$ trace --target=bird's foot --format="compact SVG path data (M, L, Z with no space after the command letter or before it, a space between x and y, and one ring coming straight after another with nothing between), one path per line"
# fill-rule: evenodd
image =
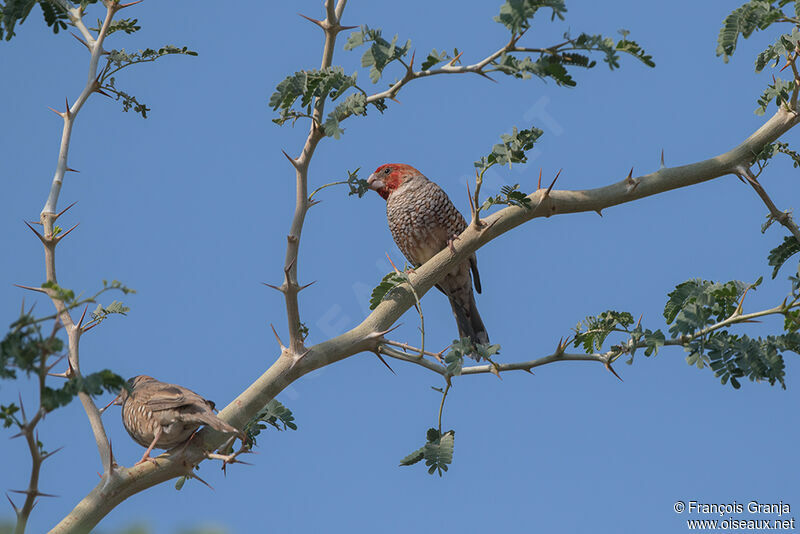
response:
M147 462L152 462L155 466L159 466L158 465L156 458L151 457L148 452L148 454L144 456L135 464L134 463L134 467Z
M456 252L454 245L454 242L459 239L458 235L454 234L451 238L448 239L448 248L450 249L451 253L455 254Z

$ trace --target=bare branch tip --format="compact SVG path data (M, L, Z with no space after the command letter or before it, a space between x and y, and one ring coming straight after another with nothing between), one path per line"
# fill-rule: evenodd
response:
M136 1L124 4L117 4L116 9L114 10L118 11L125 8L141 3L144 0L136 0Z
M71 208L78 203L78 201L74 201L76 202L71 203L60 212L57 214L55 218L56 220L69 210Z
M460 52L448 62L448 66L455 66L455 63L459 61L463 53L463 51Z
M289 155L286 151L282 149L281 151L283 154L290 162L296 169L298 165L298 164L296 160L290 156Z
M279 344L281 351L285 351L286 347L282 342L274 326L275 325L270 324L272 330L275 337Z
M79 321L77 325L77 329L80 330L87 311L88 309L88 304L87 304L84 309Z
M379 352L375 351L374 352L374 353L378 358L392 373L396 375L394 371L385 360Z
M24 289L32 291L46 294L48 293L46 289L39 287L26 286L18 284L12 284L15 286Z
M36 229L34 229L32 225L26 221L23 221L28 228L39 238L42 243L45 243L45 239L43 235L39 233Z
M323 29L324 29L324 26L322 21L318 20L302 14L301 13L297 13L299 16L313 23Z
M622 378L616 372L608 361L607 360L604 364L605 368L609 371L617 378L622 382L624 382Z
M14 510L15 514L19 515L20 511L19 510L13 501L10 497L6 491L6 496L8 500L11 505L13 510Z
M316 280L313 281L307 284L303 285L298 288L298 292L299 292L311 286L317 282Z
M556 175L553 181L550 185L546 191L544 197L549 196L550 193L552 189L559 177L563 169L560 169Z
M76 228L78 227L80 223L76 223L75 225L68 230L62 234L56 237L56 242L60 242L63 239Z
M76 34L74 32L70 32L70 34L88 49L91 50L90 45L89 47L88 43Z

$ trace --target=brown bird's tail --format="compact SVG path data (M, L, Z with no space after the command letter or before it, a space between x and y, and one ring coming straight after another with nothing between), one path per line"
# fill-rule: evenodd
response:
M213 413L209 412L190 413L188 416L184 416L184 419L188 419L199 424L206 425L220 432L235 434L242 436L242 432L224 421Z
M460 337L467 337L471 340L473 344L484 344L489 343L488 334L478 311L474 296L471 290L469 304L466 308L454 298L449 299L457 324Z

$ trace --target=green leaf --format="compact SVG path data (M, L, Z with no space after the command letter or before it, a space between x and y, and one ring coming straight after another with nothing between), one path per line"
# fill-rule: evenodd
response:
M596 316L588 316L574 328L575 334L573 345L577 347L582 345L586 353L589 354L600 351L607 337L613 332L629 332L628 327L634 323L634 318L630 313L608 310Z
M495 144L488 156L482 158L474 163L475 168L481 173L493 165L498 164L502 165L527 162L527 151L531 150L538 139L543 135L543 131L534 127L528 129L518 130L515 126L510 134L501 134L501 143Z
M654 67L655 63L650 55L646 54L636 41L628 40L626 38L616 42L612 38L597 34L590 34L582 33L576 38L571 38L569 34L565 34L565 38L569 40L571 46L577 50L595 51L605 54L604 62L606 62L611 70L620 67L619 60L619 53L625 53L631 55L649 67Z
M761 168L762 168L768 164L769 160L778 154L784 154L788 156L792 159L794 168L800 167L800 155L795 151L790 149L788 143L782 142L776 142L765 145L764 148L756 156L753 163L758 163ZM762 228L762 232L766 229Z
M759 116L764 115L770 103L775 100L777 107L790 101L790 95L796 86L794 80L790 81L785 81L779 78L774 78L773 84L770 84L758 100L759 107L754 111Z
M46 386L42 392L42 407L48 412L69 404L80 391L91 396L99 396L105 392L117 394L127 383L125 379L110 370L106 369L83 377L74 377L68 380L61 388L55 389Z
M74 291L66 288L63 288L56 283L51 281L46 281L40 286L46 289L52 289L54 292L54 298L62 301L66 304L69 305L73 303L75 299Z
M334 66L319 70L298 71L289 76L278 84L275 91L270 97L269 104L276 111L280 110L279 118L272 121L281 125L290 119L295 119L300 116L311 116L311 106L314 99L330 99L334 101L350 88L356 86L357 73L347 76L341 67ZM299 98L301 110L293 109L294 104Z
M651 55L646 54L645 52L637 42L629 40L622 40L616 43L616 49L617 51L626 53L631 55L649 67L656 67Z
M16 404L12 403L8 405L0 405L0 421L2 421L4 429L13 425L22 426L22 422L14 415L19 411L19 407Z
M348 175L347 184L350 190L349 191L348 196L356 195L360 198L364 196L369 190L369 185L367 180L361 179L358 178L359 167L354 171L347 171Z
M779 0L779 7L774 6L775 0L751 0L735 10L725 18L718 37L717 56L722 56L726 63L733 54L736 48L739 36L747 38L755 31L765 29L776 21L785 16L780 8L788 2Z
M791 34L787 34L781 35L775 43L771 45L757 56L755 64L755 68L756 72L760 72L767 66L775 67L782 57L788 58L794 51L800 41L800 32L797 27L793 27Z
M131 34L141 29L141 26L138 25L138 19L119 19L111 22L106 33L106 36L118 31L122 31L127 34ZM96 28L91 28L92 31L99 32L104 22L98 19Z
M340 122L351 115L357 115L366 116L366 96L360 93L356 93L350 95L329 114L324 126L325 135L339 139L344 130L339 125Z
M453 376L460 376L463 368L463 359L465 354L470 354L471 352L464 352L460 350L452 349L446 353L444 357L444 361L448 375Z
M477 360L483 359L491 362L491 357L499 353L501 346L497 344L480 343L475 345L475 352L477 356Z
M731 334L725 331L711 333L706 339L692 341L686 349L692 353L686 361L691 365L704 366L699 362L705 362L724 385L729 381L734 388L739 389L740 385L738 378L746 377L753 381L767 381L771 386L779 382L785 390L785 366L782 352L791 352L800 353L800 336L797 332L754 339L745 335L739 336Z
M266 429L266 425L269 425L280 431L289 429L293 430L297 430L297 426L294 422L294 417L291 411L276 399L272 399L249 421L245 425L244 431L247 437L247 443L251 446L256 445L256 438L262 430Z
M502 24L511 31L512 35L517 35L529 29L531 20L539 9L544 8L551 8L551 20L558 18L564 21L564 15L567 11L564 0L508 0L501 5L499 14L493 18L495 21Z
M393 36L391 43L383 38L381 29L372 29L365 25L351 33L345 45L345 50L351 50L366 43L372 43L371 47L362 55L361 62L362 67L371 67L370 78L373 83L378 83L387 65L406 56L411 46L410 39L402 46L398 45L398 35Z
M495 70L520 79L529 79L534 75L540 78L551 78L556 81L557 85L562 86L574 87L576 84L561 62L553 58L556 56L543 56L534 61L529 56L521 59L509 54L504 54L493 63Z
M422 460L425 456L425 448L424 446L409 454L400 461L400 466L408 466L417 463Z
M370 301L370 310L374 310L389 294L391 290L405 282L408 281L408 276L403 273L391 272L384 276L380 284L373 289Z
M424 448L424 459L430 475L437 471L441 478L443 472L448 471L448 465L452 463L454 448L454 431L452 430L446 432L440 437L425 444Z
M34 6L38 4L41 9L46 26L52 28L53 33L57 33L61 30L66 29L69 20L67 12L62 9L57 3L46 0L7 0L0 5L0 39L10 40L15 34L15 25L24 23ZM98 0L88 0L86 4L94 3Z
M723 284L697 279L693 279L678 285L674 291L668 294L669 299L664 310L664 314L667 324L672 324L669 331L675 337L692 334L701 329L730 317L736 309L740 300L747 289L755 289L760 283L761 279L752 284L747 284L740 281L730 281Z
M779 270L787 260L800 251L800 242L793 236L786 236L782 244L771 250L768 256L768 264L773 267L772 278L776 278Z
M421 69L424 71L428 70L439 63L452 59L450 55L446 51L438 52L434 48L428 55L425 61L421 65Z
M424 446L416 450L405 457L400 461L400 466L407 466L415 464L424 459L430 475L436 472L440 475L448 470L448 465L452 463L454 448L454 431L450 430L441 435L437 429L431 428L426 433L427 441Z
M531 208L531 200L525 193L518 191L519 184L515 184L512 186L502 186L501 189L500 194L493 197L489 196L481 206L481 210L485 210L494 205L512 205L529 209Z
M659 329L654 332L648 329L644 334L644 339L647 346L645 352L646 356L656 355L661 347L664 345L666 339L664 333Z

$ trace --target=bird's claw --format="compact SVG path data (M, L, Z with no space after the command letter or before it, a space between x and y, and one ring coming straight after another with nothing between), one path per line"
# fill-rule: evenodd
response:
M148 455L144 457L134 464L134 467L149 462L153 463L153 465L158 466L158 464L156 458L154 458Z
M454 242L459 239L459 236L454 234L453 236L448 239L448 247L453 254L457 253L454 247Z

